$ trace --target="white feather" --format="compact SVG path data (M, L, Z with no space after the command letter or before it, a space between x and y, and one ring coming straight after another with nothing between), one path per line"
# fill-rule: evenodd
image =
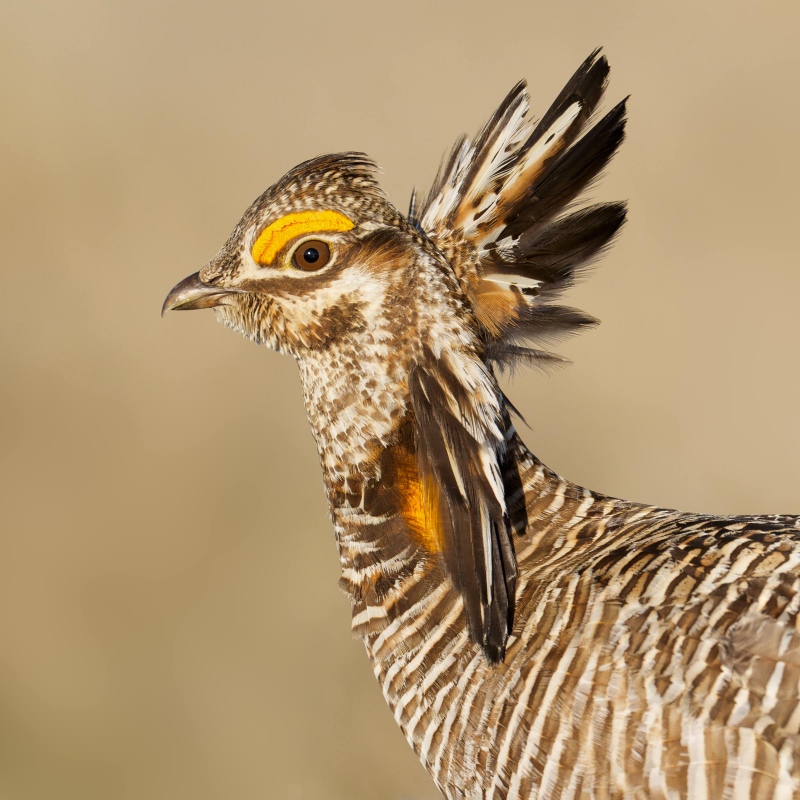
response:
M543 283L541 281L521 275L514 275L492 274L491 276L487 276L483 278L484 283L488 282L497 284L500 286L516 286L522 289L532 289L537 288Z

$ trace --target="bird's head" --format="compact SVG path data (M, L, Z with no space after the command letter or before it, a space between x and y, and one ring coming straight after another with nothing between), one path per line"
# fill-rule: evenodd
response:
M415 268L431 258L431 245L386 199L374 178L375 165L363 155L350 153L317 158L297 166L264 193L249 208L220 252L203 268L174 287L164 303L163 311L214 307L219 319L255 341L300 358L309 352L374 326L380 313L403 306Z

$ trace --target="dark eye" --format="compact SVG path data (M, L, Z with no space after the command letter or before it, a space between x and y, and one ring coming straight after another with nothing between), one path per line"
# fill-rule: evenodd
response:
M329 260L331 255L329 246L324 242L315 240L311 240L302 243L297 249L294 254L293 259L295 266L302 270L311 271L321 269Z

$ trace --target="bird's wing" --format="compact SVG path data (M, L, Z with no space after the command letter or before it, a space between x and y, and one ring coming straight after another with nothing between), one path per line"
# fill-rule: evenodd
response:
M425 203L417 210L413 198L409 218L443 250L460 279L481 326L489 358L503 365L519 359L549 359L550 354L520 344L529 340L546 342L597 321L577 310L549 303L574 281L577 272L605 249L625 220L625 206L621 203L602 204L565 214L569 205L593 182L615 152L624 137L625 101L621 102L591 128L588 124L602 97L609 72L607 60L596 51L579 67L540 122L529 118L529 101L524 81L515 86L473 142L462 136L442 166Z
M776 723L788 734L800 735L800 635L797 631L800 577L796 568L792 572L775 576L750 578L742 582L742 600L749 603L749 607L727 630L721 643L721 661L730 673L734 682L750 695L749 706L754 712L773 715Z
M664 550L647 589L636 604L640 610L627 623L629 645L624 656L630 675L645 676L651 713L661 706L661 726L676 733L674 739L663 740L665 775L678 775L687 767L710 797L733 796L734 786L750 786L749 797L794 796L796 780L789 775L800 756L800 634L798 630L800 599L799 544L795 527L781 529L781 520L742 517L710 522L708 533L716 532L716 542L698 548L696 540ZM648 569L638 573L643 585L649 582L643 578ZM652 664L648 678L642 664Z

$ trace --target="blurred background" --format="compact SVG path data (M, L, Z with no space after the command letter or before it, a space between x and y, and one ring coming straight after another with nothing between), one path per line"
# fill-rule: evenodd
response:
M630 222L612 252L568 300L604 320L601 327L561 347L575 365L554 375L520 374L506 389L531 424L523 437L548 465L578 483L628 499L716 513L800 512L799 214L800 210L800 4L793 2L403 2L176 2L172 0L1 0L0 15L2 302L0 368L0 796L2 800L274 798L433 800L437 795L384 705L360 642L350 639L348 603L337 587L337 556L294 363L217 326L210 312L158 317L166 291L213 256L250 201L291 166L320 152L365 150L383 166L388 195L403 209L413 185L426 190L442 155L461 131L475 131L519 77L527 78L539 114L594 46L603 45L613 67L607 106L631 93L629 137L593 198L630 200Z

